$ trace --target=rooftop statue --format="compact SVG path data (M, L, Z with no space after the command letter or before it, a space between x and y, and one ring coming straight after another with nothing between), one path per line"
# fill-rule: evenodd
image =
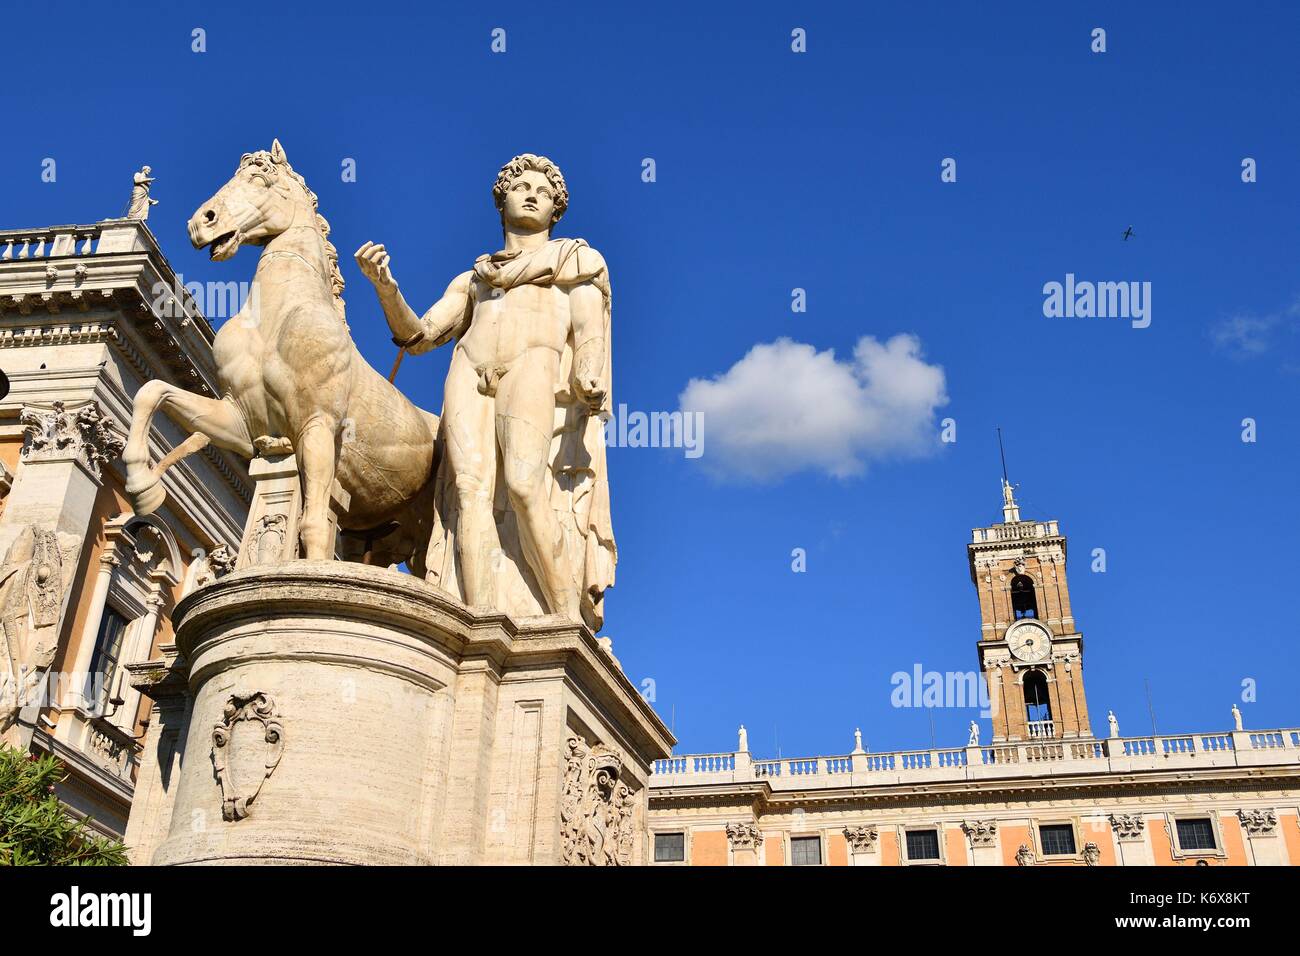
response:
M133 186L132 193L128 208L127 218L147 220L152 206L159 202L150 197L150 187L155 180L151 175L151 167L146 165L138 172L133 175Z

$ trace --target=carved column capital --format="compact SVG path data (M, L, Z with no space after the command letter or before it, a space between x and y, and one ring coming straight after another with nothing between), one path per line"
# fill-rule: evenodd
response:
M1240 809L1237 813L1238 818L1248 834L1253 836L1270 835L1276 833L1277 822L1276 813L1269 809L1254 809L1250 810Z
M878 833L877 827L869 825L844 828L844 835L852 852L857 853L866 853L874 851L877 845Z
M993 820L980 820L976 821L964 821L961 826L971 843L972 847L990 847L996 845L997 831L997 822Z
M103 466L121 453L125 442L114 432L95 401L83 404L75 412L68 410L63 402L57 400L48 408L29 406L22 409L20 416L26 439L23 455L25 461L62 460L79 460L96 479L101 475Z
M752 823L744 822L735 822L726 824L726 834L732 850L752 849L756 850L761 844L763 839L761 831Z
M1141 840L1144 833L1145 821L1140 815L1124 814L1111 814L1108 819L1119 840L1124 841Z

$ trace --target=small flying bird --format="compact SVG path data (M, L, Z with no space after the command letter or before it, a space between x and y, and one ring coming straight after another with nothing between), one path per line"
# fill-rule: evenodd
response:
M1126 241L1135 234L1131 225L1130 224L1122 235L1122 239Z

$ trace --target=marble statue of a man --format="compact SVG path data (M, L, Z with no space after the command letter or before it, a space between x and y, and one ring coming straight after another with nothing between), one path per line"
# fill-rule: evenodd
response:
M442 454L432 537L423 570L427 578L473 606L494 608L514 615L557 614L600 628L604 592L613 582L616 551L611 527L602 417L610 410L610 284L605 260L581 239L553 238L551 232L568 205L568 190L559 168L545 157L522 153L502 167L492 190L505 236L502 250L479 256L471 269L454 278L442 297L420 318L407 303L391 273L386 247L367 242L355 255L360 268L376 289L396 345L417 355L456 339L445 386L441 434Z

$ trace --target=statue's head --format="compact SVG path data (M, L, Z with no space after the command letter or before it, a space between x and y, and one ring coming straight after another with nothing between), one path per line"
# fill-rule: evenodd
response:
M568 204L568 193L564 178L559 168L546 157L525 153L513 158L501 168L493 188L494 202L501 216L503 227L508 226L533 231L550 230L563 216Z

